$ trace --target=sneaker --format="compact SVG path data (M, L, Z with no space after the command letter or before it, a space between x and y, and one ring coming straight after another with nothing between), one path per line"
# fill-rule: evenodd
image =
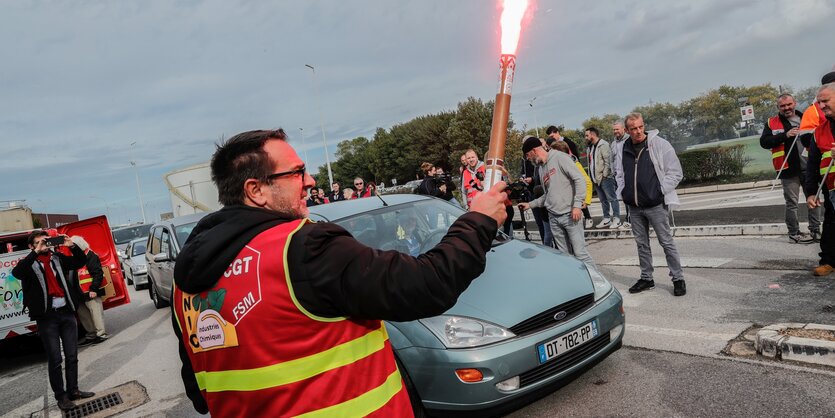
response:
M795 243L809 243L813 242L813 239L811 235L807 233L797 233L799 234L789 235L789 239Z
M600 223L599 222L596 226L596 228L604 228L608 227L611 223L611 219L609 218L603 218Z
M809 235L812 237L812 242L816 243L820 242L821 237L821 233L817 231L810 231Z
M610 227L609 225L609 229L617 229L621 227L621 222L619 218L615 217L616 218L613 218Z
M629 222L622 222L621 225L621 227L627 229L631 229L631 223Z
M585 223L584 225L585 229L590 229L594 227L594 222L592 218L587 218L586 220L585 218Z
M94 342L95 338L88 338L86 337L78 341L78 346L86 346L91 344Z
M673 281L674 287L674 296L682 296L686 294L686 286L685 281L683 279L679 280Z
M633 286L629 288L629 293L639 293L643 291L648 290L654 289L654 280L649 280L639 279Z
M57 402L57 406L63 411L66 411L71 410L75 408L75 404L71 401L67 395L63 395Z
M101 336L98 336L92 340L92 344L96 345L106 341L106 338L105 338Z
M96 395L95 394L94 392L87 392L76 389L76 390L72 391L68 396L70 400L76 400L86 398L90 398Z
M828 275L834 271L832 270L835 270L832 265L826 264L824 264L817 267L813 270L813 274L816 276L824 276Z

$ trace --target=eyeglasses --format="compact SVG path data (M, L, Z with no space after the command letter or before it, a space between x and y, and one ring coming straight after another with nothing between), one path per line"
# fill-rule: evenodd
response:
M306 171L306 167L302 166L301 168L293 170L282 172L271 174L266 177L267 182L280 177L297 175L297 174L304 178Z
M354 183L355 186L360 186L364 184L361 182L357 182L359 183Z

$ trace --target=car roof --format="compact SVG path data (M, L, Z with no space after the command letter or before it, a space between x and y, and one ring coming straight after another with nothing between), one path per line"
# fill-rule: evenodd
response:
M161 225L170 225L175 227L191 223L198 221L207 215L212 212L198 212L200 213L191 214L173 218L155 223L154 226Z
M427 196L411 194L391 194L382 196L382 200L375 196L364 198L348 200L314 206L309 208L311 215L317 215L329 221L333 221L360 213L382 208L385 207L383 200L390 206L434 199Z
M129 244L132 244L136 242L142 242L147 241L147 237L143 237L139 238L136 238L130 241L129 240Z

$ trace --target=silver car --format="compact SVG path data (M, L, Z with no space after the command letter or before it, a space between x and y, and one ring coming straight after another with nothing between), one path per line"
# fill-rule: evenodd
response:
M499 232L487 257L486 269L459 298L455 306L441 316L406 322L387 322L387 330L416 415L422 417L427 410L446 415L474 412L478 416L498 414L555 390L621 347L625 320L621 295L598 271L559 251L526 241L514 240ZM451 224L465 211L443 200L425 196L398 194L333 203L310 208L312 220L336 222L365 244L383 250L395 250L414 255L427 251L439 243Z
M151 229L148 241L148 246L145 256L148 267L148 283L149 295L156 308L162 308L168 306L173 284L174 261L185 243L185 241L200 219L209 213L204 212L177 217L156 223Z
M147 264L144 256L146 251L147 238L138 238L129 242L124 251L124 255L123 268L128 284L133 284L134 288L138 290L146 288L148 283L147 272Z

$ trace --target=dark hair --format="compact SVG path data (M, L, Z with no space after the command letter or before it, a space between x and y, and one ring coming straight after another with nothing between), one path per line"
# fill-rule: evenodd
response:
M264 149L265 142L271 139L286 140L286 133L281 129L270 131L260 130L241 133L231 138L223 144L217 145L217 149L211 160L211 176L218 189L218 201L225 206L243 204L244 198L243 184L247 179L254 178L265 182L274 169L273 163Z
M27 238L27 241L29 245L34 246L34 242L37 237L43 236L47 236L49 235L46 231L42 230L37 230L30 233Z
M558 133L560 133L560 129L558 127L551 125L546 130L546 134L549 135L555 132Z
M598 137L600 136L599 130L595 127L588 127L590 128L586 128L585 131L593 133Z

